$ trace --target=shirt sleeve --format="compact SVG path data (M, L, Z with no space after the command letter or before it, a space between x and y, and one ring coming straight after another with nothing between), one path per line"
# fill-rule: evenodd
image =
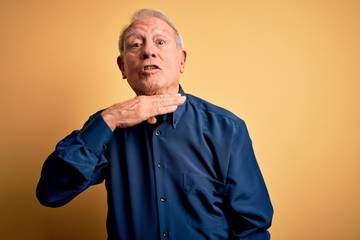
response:
M245 123L242 122L238 132L233 140L232 153L231 152L227 181L229 185L228 193L229 209L229 219L232 236L231 239L250 240L261 240L270 239L270 235L267 229L271 226L273 210L268 192L254 153L251 140L248 133Z
M96 114L84 125L83 129L74 131L68 136L59 142L56 147L54 152L46 159L41 172L41 176L36 189L36 195L41 204L51 207L57 207L65 205L80 193L92 185L100 183L104 180L104 172L109 164L104 156L105 146L109 142L113 135L111 130L102 118L100 114Z

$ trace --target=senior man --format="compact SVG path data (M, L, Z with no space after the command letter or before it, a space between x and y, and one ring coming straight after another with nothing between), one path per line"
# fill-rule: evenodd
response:
M45 206L58 207L67 203L87 188L104 181L107 190L108 206L107 227L108 239L139 240L172 239L181 240L222 239L270 239L268 229L271 224L273 211L268 192L254 154L251 141L245 123L230 112L184 92L179 84L180 76L184 70L186 55L180 34L167 16L157 10L143 9L135 13L129 25L123 29L119 41L120 55L117 60L121 72L137 96L132 99L115 104L92 115L81 130L74 131L58 143L54 152L45 160L36 193L39 200Z

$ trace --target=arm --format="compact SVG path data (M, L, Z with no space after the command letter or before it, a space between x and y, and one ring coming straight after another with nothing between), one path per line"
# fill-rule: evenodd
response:
M175 111L178 105L184 104L185 96L181 96L176 93L171 95L139 96L124 102L118 103L95 115L86 123L81 131L75 131L64 139L58 143L55 150L46 160L43 166L41 177L36 190L37 197L42 204L46 206L56 207L63 206L83 191L92 185L103 182L104 176L104 172L108 164L104 156L105 146L111 140L113 136L112 132L117 128L124 128L133 126L143 121L146 121L152 124L156 122L155 116Z
M252 143L244 122L240 127L238 134L234 137L228 175L229 191L228 199L229 209L229 221L232 234L232 239L251 240L263 240L270 239L270 235L267 230L271 225L273 210L265 183L256 160L252 146Z
M97 114L86 123L81 131L75 131L58 143L55 150L46 160L43 166L40 179L36 191L36 195L42 205L53 207L58 207L64 205L90 186L102 182L104 178L103 171L107 165L107 161L104 156L104 146L112 137L112 132L102 118L100 114Z

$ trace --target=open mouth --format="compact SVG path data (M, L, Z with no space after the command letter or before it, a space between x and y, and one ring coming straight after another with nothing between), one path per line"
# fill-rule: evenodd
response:
M151 70L159 69L159 67L155 65L148 65L144 67L144 71Z

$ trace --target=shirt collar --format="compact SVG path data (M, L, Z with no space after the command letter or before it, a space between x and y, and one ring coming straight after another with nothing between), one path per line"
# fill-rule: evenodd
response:
M173 129L176 129L176 125L177 126L182 115L185 109L185 105L187 100L186 99L185 103L179 106L178 107L174 113L164 115L164 119L165 121L168 120L172 125ZM186 94L182 88L180 84L179 86L179 92L181 95L182 96L186 96Z

